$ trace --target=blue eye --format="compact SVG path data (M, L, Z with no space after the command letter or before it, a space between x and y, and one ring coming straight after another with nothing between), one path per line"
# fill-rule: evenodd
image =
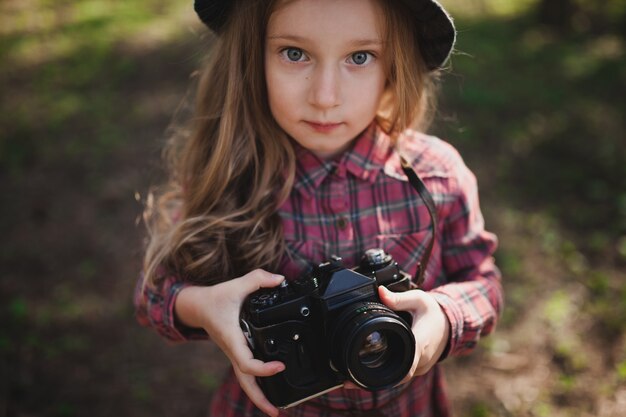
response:
M366 63L372 57L370 53L362 51L358 51L360 52L353 53L350 58L353 63L357 65L362 65Z
M304 54L302 50L298 48L287 48L282 51L283 56L288 60L293 62L297 62L302 61L305 55Z

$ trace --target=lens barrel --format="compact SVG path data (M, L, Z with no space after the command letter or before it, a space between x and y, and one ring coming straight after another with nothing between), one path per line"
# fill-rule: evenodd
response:
M333 366L357 385L367 390L376 390L391 387L400 382L408 373L412 365L415 353L415 339L409 326L392 310L382 304L374 302L358 302L346 307L329 328L330 355Z

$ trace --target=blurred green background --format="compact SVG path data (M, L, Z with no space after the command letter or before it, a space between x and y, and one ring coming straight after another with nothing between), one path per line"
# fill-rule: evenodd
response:
M144 233L140 218L147 191L164 180L159 154L175 112L181 109L210 40L193 14L190 1L140 0L5 0L0 3L0 232L4 239L0 259L0 414L7 416L154 416L205 415L210 397L225 368L225 358L208 342L173 346L134 322L131 297L142 256ZM450 70L442 77L440 107L432 131L456 145L478 177L487 225L502 241L496 259L503 272L507 305L497 333L483 340L474 355L445 363L453 405L457 416L621 416L626 414L626 228L626 0L442 0L455 17L459 35Z

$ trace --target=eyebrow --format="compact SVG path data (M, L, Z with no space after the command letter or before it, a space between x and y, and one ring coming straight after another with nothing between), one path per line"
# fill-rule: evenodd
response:
M375 46L383 45L383 41L379 39L357 39L350 42L350 46L356 47ZM306 42L308 40L307 38L295 35L285 35L277 34L279 35L268 36L268 40L278 40L295 42L302 43Z

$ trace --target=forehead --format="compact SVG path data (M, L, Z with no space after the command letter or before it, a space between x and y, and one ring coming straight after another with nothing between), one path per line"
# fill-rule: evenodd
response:
M267 33L268 37L281 36L295 36L310 37L322 34L326 37L340 39L348 37L356 39L382 39L383 19L382 10L377 0L285 0L279 1L272 14L268 23Z

